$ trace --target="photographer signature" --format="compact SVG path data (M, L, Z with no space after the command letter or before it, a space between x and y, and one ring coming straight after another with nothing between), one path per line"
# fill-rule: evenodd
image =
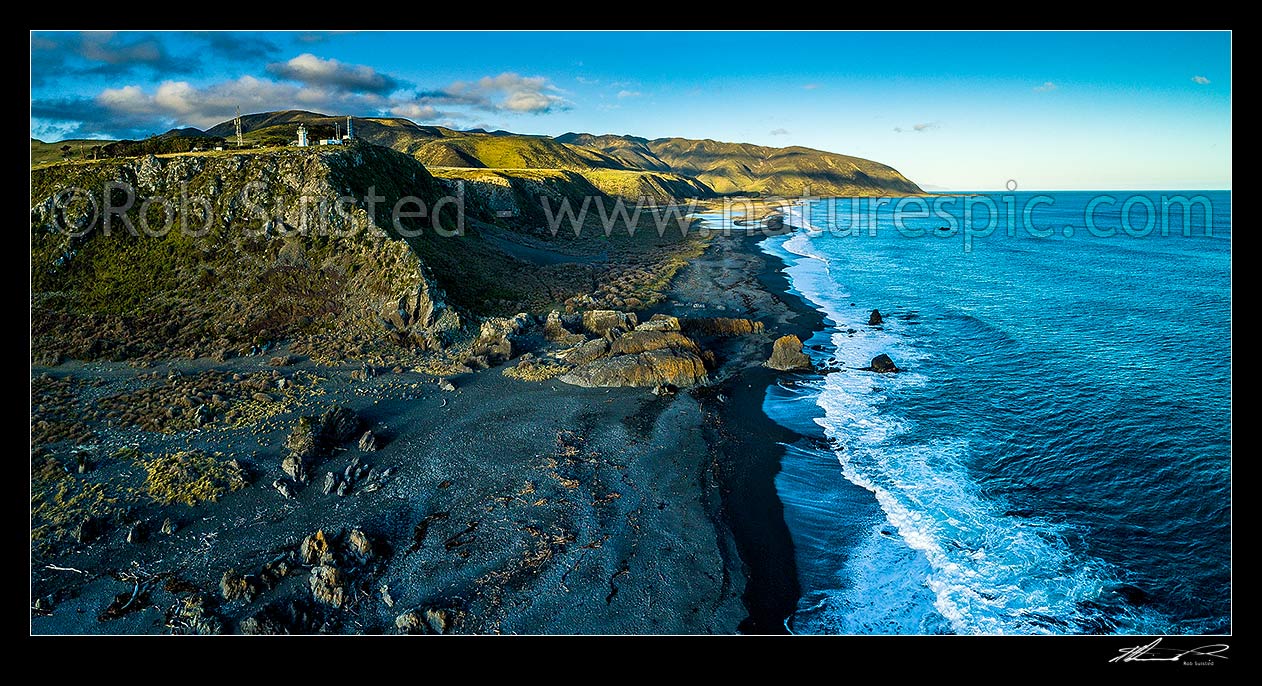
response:
M1177 662L1187 658L1206 658L1211 662L1216 658L1228 659L1223 653L1230 647L1226 644L1211 644L1192 649L1178 649L1158 647L1163 639L1158 638L1149 644L1121 649L1119 655L1113 658L1108 662Z

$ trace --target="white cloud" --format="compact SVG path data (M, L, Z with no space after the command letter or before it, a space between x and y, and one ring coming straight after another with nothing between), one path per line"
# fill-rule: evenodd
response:
M150 128L178 124L206 128L232 118L238 105L245 112L258 112L297 107L330 113L380 111L390 106L390 101L379 95L368 93L353 93L327 88L312 88L244 76L236 80L222 82L203 87L195 87L184 81L168 81L161 83L151 94L134 85L102 91L94 100L97 106L126 120L146 119L155 122Z
M1204 76L1200 75L1194 75L1191 80L1196 83L1200 85L1207 85L1211 83L1210 79Z
M503 111L538 114L571 108L571 104L561 95L562 91L542 76L527 77L511 72L505 72L493 77L488 76L472 82L456 81L442 89L417 93L413 99L420 104L465 106L488 111Z
M311 53L303 53L285 62L268 64L267 71L283 79L301 82L310 86L329 87L350 91L386 94L398 89L400 85L399 81L368 66L342 63L335 59L323 59Z
M813 83L809 83L802 86L803 90L813 90L819 88L818 84Z
M928 122L926 123L918 123L913 126L914 131L921 132L934 129L939 128L939 124L936 122Z
M580 76L576 76L575 80L581 84L588 85L595 85L600 83L599 79L588 78Z
M639 97L643 94L638 91L622 90L617 93L616 97L620 99Z
M787 135L790 133L787 129L781 128L777 128L770 131L768 135L776 136Z
M1056 84L1050 81L1046 81L1042 85L1032 88L1036 92L1049 92L1057 89L1058 87Z

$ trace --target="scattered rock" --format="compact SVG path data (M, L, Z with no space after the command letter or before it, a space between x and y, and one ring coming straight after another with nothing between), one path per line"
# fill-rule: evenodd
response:
M370 429L361 436L358 442L358 447L361 452L372 452L377 451L379 446L377 437Z
M220 586L222 596L226 601L231 601L243 598L249 599L254 595L255 589L252 583L233 568L229 568L224 574L221 579Z
M305 463L302 458L295 454L292 454L285 457L282 462L282 470L297 483L305 483L308 477Z
M281 479L277 478L272 484L273 488L283 496L288 499L294 499L298 496L296 490L292 482L286 479Z
M403 613L397 616L395 622L396 627L401 633L408 634L419 634L423 633L427 625L424 621L423 611L418 608Z
M345 601L345 576L338 568L331 565L322 564L312 568L309 579L309 583L313 598L317 601L333 607L341 607Z
M901 371L887 354L880 354L872 359L870 370L874 372L883 373L896 373Z
M566 344L574 344L581 343L585 338L582 334L576 333L567 328L564 319L558 311L554 310L548 314L544 324L544 336L546 340Z
M773 345L773 351L765 365L771 368L782 371L806 371L812 369L811 358L802 352L802 341L795 335L790 334L778 338Z
M322 430L321 438L331 447L342 444L355 437L360 426L360 419L354 411L344 407L334 407L325 412L320 419Z
M340 481L339 477L332 472L326 472L326 476L322 488L322 493L325 495L329 495L335 491Z
M868 321L868 325L873 326L881 325L883 322L883 318L881 314L878 309L874 309L871 313Z
M784 215L776 213L777 214L770 214L763 219L763 224L766 229L772 231L780 231L785 228L784 219Z
M388 584L383 584L379 589L382 600L386 605L388 607L392 608L394 605L394 601L390 593Z
M88 543L95 539L100 532L101 527L96 518L89 515L80 519L71 529L71 536L76 542L81 544Z
M448 392L453 392L457 390L457 387L449 379L445 378L441 378L437 381L439 389Z
M426 623L433 634L446 634L450 628L453 619L451 610L436 608L430 608L425 610L424 614Z
M127 543L135 544L143 542L146 539L147 529L142 521L137 521L132 524L128 531L126 539Z
M169 518L165 518L160 528L160 532L165 535L173 535L178 530L178 526Z
M678 388L670 384L663 384L654 387L652 393L657 396L670 396L674 395L678 392Z
M296 358L291 355L283 355L270 358L269 365L276 367L282 367L291 365L296 362Z
M299 548L299 561L305 565L316 565L334 561L334 553L331 543L321 529L314 534L307 536L302 542Z
M599 338L590 340L566 351L559 353L558 357L571 364L582 365L604 356L608 353L610 346L608 341Z
M357 561L361 564L368 561L373 556L373 550L371 542L365 533L358 529L352 529L347 535L345 546L347 552Z

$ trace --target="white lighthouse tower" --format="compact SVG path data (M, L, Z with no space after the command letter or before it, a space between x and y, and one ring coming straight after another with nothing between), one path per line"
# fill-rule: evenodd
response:
M309 143L307 130L304 124L299 124L297 129L298 143L297 143L299 147L308 147Z
M346 119L346 132L344 138L346 140L351 140L353 137L352 121L352 117L348 115Z

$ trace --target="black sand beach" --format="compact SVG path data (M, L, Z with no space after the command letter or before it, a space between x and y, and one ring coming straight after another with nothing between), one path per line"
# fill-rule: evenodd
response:
M643 388L583 389L555 381L521 382L492 369L453 378L457 391L442 391L427 374L407 370L354 379L355 367L322 367L302 359L277 374L300 381L293 406L249 429L204 429L177 436L129 429L102 430L101 455L129 446L147 454L194 446L237 456L251 476L251 485L216 502L171 510L136 501L125 514L148 533L127 543L128 527L111 528L87 544L48 553L33 550L32 571L33 633L167 633L187 620L181 608L192 588L226 632L263 628L294 633L391 633L409 610L437 612L448 633L781 633L798 597L792 545L773 484L782 451L777 442L794 438L761 413L764 391L777 373L762 366L775 337L792 332L805 340L821 318L787 291L777 260L757 250L759 236L718 236L704 255L676 275L667 301L653 311L692 316L748 317L764 323L767 332L731 338L717 351L723 363L708 386L658 398ZM269 486L278 477L285 438L297 417L337 405L351 408L382 440L381 450L360 453L353 443L333 454L295 499L285 499ZM337 611L313 603L305 568L277 574L271 562L296 551L305 538L322 530L335 548L345 551L354 529L366 535L372 550L349 568L346 603ZM270 371L265 355L215 362L197 359L138 369L123 363L69 363L32 373L72 381L88 400L146 384L139 374L174 369L185 375L209 369L245 374ZM320 492L324 471L342 471L354 460L391 473L377 490L340 496ZM136 483L137 467L126 459L103 459L89 478L96 484ZM226 599L220 589L230 569L252 589L241 598ZM174 510L175 533L158 533L159 523ZM304 388L305 373L321 379Z

